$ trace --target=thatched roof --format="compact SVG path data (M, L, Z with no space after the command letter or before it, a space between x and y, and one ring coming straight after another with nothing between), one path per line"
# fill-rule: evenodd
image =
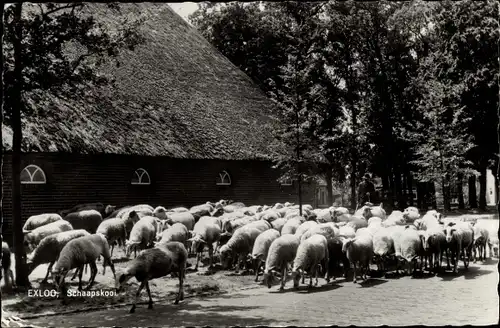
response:
M116 80L116 87L93 91L96 98L78 99L55 102L45 95L30 98L30 103L36 109L35 114L25 120L23 130L23 152L63 152L127 154L181 158L242 160L249 159L268 159L269 145L271 141L272 103L250 79L212 46L198 31L188 24L165 3L122 3L122 11L131 16L144 15L148 17L140 28L147 41L133 52L126 50L119 57L121 67L106 67ZM12 130L2 125L2 141L7 150L12 147ZM91 10L99 15L110 12L102 9L105 4L89 4ZM105 21L112 21L112 17L106 16Z

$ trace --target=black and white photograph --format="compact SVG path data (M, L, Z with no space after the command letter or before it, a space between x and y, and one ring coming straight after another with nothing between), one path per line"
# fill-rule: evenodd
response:
M500 322L499 246L500 110L500 4L495 0L426 1L329 1L133 2L19 2L2 4L1 219L1 327L238 327L403 326L497 326Z

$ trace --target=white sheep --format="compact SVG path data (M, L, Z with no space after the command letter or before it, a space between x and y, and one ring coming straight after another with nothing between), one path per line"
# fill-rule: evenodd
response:
M64 220L68 221L72 225L73 229L77 230L79 229L83 229L87 231L91 234L95 234L99 226L102 221L102 217L101 213L96 210L81 210L83 211L72 212L65 216Z
M286 219L282 218L279 219L272 222L271 223L272 228L277 230L281 235L282 230L286 223L287 222Z
M344 239L343 243L342 250L346 255L349 261L353 265L354 271L354 277L353 282L356 283L357 281L357 264L361 270L365 269L361 274L363 279L366 280L366 275L368 272L370 263L372 259L373 255L373 243L372 239L368 236L360 236L360 237Z
M177 207L175 208L170 209L171 212L187 212L190 210L184 207Z
M414 263L414 268L413 273L416 269L418 256L421 258L420 266L422 269L422 258L423 254L422 243L423 236L417 230L410 227L411 226L406 226L399 237L395 241L395 248L398 248L399 261L404 261L408 266L408 273L411 274L411 264Z
M347 215L349 214L349 210L347 208L343 207L338 207L333 209L333 221L336 222L339 220L337 219L343 215Z
M295 234L295 233L298 228L302 223L301 219L297 218L292 218L288 220L287 221L281 231L281 235L290 234Z
M28 218L23 227L23 233L26 233L37 228L63 219L59 214L55 213L47 213L45 214L35 215Z
M264 272L264 282L270 289L276 271L281 272L281 280L280 291L283 291L285 287L287 267L289 263L294 261L300 241L294 234L287 234L281 236L273 241L269 249Z
M195 219L196 220L197 220L203 216L211 216L212 211L214 211L214 207L212 205L208 204L200 204L202 205L197 205L192 207L189 209L189 213L191 213Z
M78 290L82 290L82 280L83 267L85 264L89 264L91 269L91 276L88 285L86 289L89 290L93 284L98 271L96 263L97 258L101 255L103 256L103 274L105 274L105 268L107 264L110 266L114 278L116 278L115 269L110 255L109 246L104 236L97 234L92 234L94 235L85 236L70 240L63 248L60 253L58 260L54 265L52 271L54 281L61 290L64 286L64 278L71 269L79 268L79 281ZM62 295L66 295L65 290Z
M437 217L432 213L427 213L420 219L415 221L414 223L420 231L421 230L426 230L429 228L435 228L441 225Z
M307 221L303 223L296 229L295 235L300 239L304 233L305 233L310 229L318 225L318 223L314 221Z
M407 207L403 212L403 216L405 219L407 224L408 223L414 223L414 221L420 218L420 214L418 209L415 207Z
M379 217L383 220L385 220L387 216L386 213L381 204L377 206L364 206L363 213L362 211L362 216L367 220L372 217ZM355 213L355 215L360 215L356 213Z
M432 226L425 230L423 234L423 249L429 259L429 266L431 270L438 270L441 268L442 260L444 252L447 252L447 246L446 237L442 227L436 226Z
M33 270L41 264L49 263L46 276L41 283L45 283L54 264L57 260L61 251L66 244L70 241L77 238L91 235L85 230L79 229L77 230L71 230L50 235L42 239L38 246L35 249L27 258L28 272L28 277L32 272Z
M405 226L406 224L406 220L402 212L398 210L395 210L388 216L386 220L382 222L383 227L397 226L395 225L401 226Z
M339 228L339 236L341 236L345 238L354 238L355 236L355 230L352 226L348 225L344 225Z
M256 216L258 220L264 220L270 223L281 218L281 217L280 213L274 210L268 210L259 213L258 212Z
M241 267L244 261L248 258L248 254L252 251L255 240L261 232L260 230L253 228L245 229L247 228L241 228L236 231L232 236L228 242L220 248L220 259L223 269L228 269L233 262L237 259L238 263L236 271L237 272L239 267Z
M498 234L490 234L489 239L489 245L488 243L490 250L490 256L499 257L499 243Z
M195 252L197 255L195 270L197 270L203 251L204 247L207 245L208 249L210 261L209 266L210 269L213 265L213 244L219 241L222 231L219 225L215 222L211 220L206 219L204 220L200 219L195 225L192 234L192 238L188 239L191 242L192 252Z
M347 224L351 226L356 230L361 229L359 228L364 228L368 226L368 224L367 220L363 217L354 215L355 216L351 216L348 223Z
M144 249L153 245L156 235L156 228L151 217L144 217L137 222L133 227L130 234L129 239L126 243L126 256L128 257L133 249L135 258L137 255L137 248Z
M329 208L325 209L316 209L312 211L316 214L316 221L319 223L333 222L332 213Z
M183 243L186 247L186 243L189 237L189 232L185 226L181 223L175 223L167 229L163 231L159 236L157 233L157 239L159 239L158 243L155 243L155 245L159 244L163 244L174 241Z
M131 278L135 277L137 281L141 283L136 294L135 302L129 312L134 314L141 290L145 287L148 294L149 300L148 310L153 308L153 301L151 295L149 285L150 280L166 276L172 273L178 273L179 281L179 290L176 298L174 304L178 304L184 297L183 283L184 283L186 265L188 254L186 249L182 243L176 242L169 242L169 243L158 245L154 248L146 250L140 253L138 257L132 260L123 271L117 276L115 287L119 292L125 283Z
M267 258L268 252L271 245L274 240L280 237L280 233L274 229L270 229L263 232L256 238L252 251L251 256L254 262L256 278L255 276L255 282L257 282L261 266L264 265Z
M453 272L457 274L457 268L461 253L463 254L463 259L465 268L468 268L468 266L471 256L474 237L474 231L471 225L465 222L461 222L455 223L450 221L445 227L446 240L448 244L448 247L451 253L451 259L454 266Z
M272 225L268 222L263 220L257 220L259 221L254 221L249 223L244 226L244 228L254 228L259 230L262 232L266 231L267 230L272 229Z
M188 212L179 212L175 213L174 212L170 213L165 213L165 219L164 219L168 224L172 225L176 223L181 223L185 225L187 229L191 231L193 228L195 224L195 218L192 213ZM157 215L158 218L163 219L163 217Z
M120 218L124 221L126 228L127 235L130 235L132 229L135 224L142 218L148 216L152 216L152 209L150 212L149 207L142 205L138 205L140 206L134 206L129 208L118 216L116 216Z
M40 242L44 238L50 235L65 231L74 230L70 223L64 220L57 220L57 221L41 226L25 234L24 239L24 244L28 251L33 250Z
M485 227L483 223L479 223L474 225L473 229L474 231L474 240L473 244L474 254L474 262L476 262L478 257L475 255L479 254L479 259L483 261L486 259L486 245L490 245L489 240L489 232L486 226ZM490 258L491 256L491 245L490 247Z
M96 234L102 234L107 240L111 248L111 257L116 243L124 248L124 252L126 252L125 246L127 239L127 235L125 223L121 218L111 218L101 222L97 229Z
M328 245L325 236L316 234L299 244L297 251L296 256L293 262L292 277L294 283L294 287L298 289L300 276L304 276L307 271L310 276L310 280L309 287L312 287L312 279L315 274L315 287L318 283L318 267L323 261L327 265L329 262ZM327 270L327 279L326 277L327 284L330 280L329 271Z
M391 235L391 230L386 228L381 228L376 231L373 235L372 240L373 244L374 258L377 264L378 270L385 274L385 261L395 252L394 247L394 241Z
M312 227L304 233L301 237L301 243L305 240L316 234L325 236L328 240L329 239L333 238L339 235L340 231L332 222L328 222L330 223L324 223L318 224Z

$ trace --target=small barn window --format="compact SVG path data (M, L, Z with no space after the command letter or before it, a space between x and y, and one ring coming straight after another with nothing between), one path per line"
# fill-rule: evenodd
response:
M290 179L287 179L283 180L280 184L283 186L292 186L292 180Z
M27 165L21 172L20 176L21 184L45 184L46 182L46 178L45 174L41 168L35 165Z
M219 173L219 177L216 184L219 185L231 185L231 180L230 176L228 172L224 170L225 171L223 171Z
M151 183L150 177L148 173L145 169L141 168L138 168L134 173L131 182L132 185L150 185Z

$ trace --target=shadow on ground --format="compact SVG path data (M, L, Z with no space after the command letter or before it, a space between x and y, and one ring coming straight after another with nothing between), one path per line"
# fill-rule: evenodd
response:
M444 271L438 274L438 278L439 277L444 281L451 281L457 278L462 277L463 277L468 280L469 279L474 279L479 276L485 275L490 273L494 271L490 270L486 270L479 267L473 266L469 266L468 270L464 268L459 266L458 271L457 273L453 273L452 271Z
M315 293L331 291L342 287L342 285L337 284L334 282L335 283L331 283L318 286L314 286L310 288L308 285L299 285L298 289L293 287L293 283L290 283L287 287L285 284L285 288L284 291L279 291L276 287L270 289L269 293L274 294L294 293L309 294L313 294Z
M251 312L262 307L257 306L217 305L202 306L190 301L183 301L179 305L167 304L154 304L152 309L148 309L145 304L138 305L134 314L129 313L130 307L123 307L105 311L93 312L91 316L82 313L77 316L72 316L71 319L58 316L41 318L32 320L33 323L45 326L56 326L60 327L73 326L130 326L131 321L136 326L246 326L268 326L273 324L273 320L257 318ZM248 316L244 315L248 312ZM243 312L243 314L237 312Z
M368 278L367 280L360 283L358 284L363 288L372 287L380 285L388 282L388 280L372 278Z

